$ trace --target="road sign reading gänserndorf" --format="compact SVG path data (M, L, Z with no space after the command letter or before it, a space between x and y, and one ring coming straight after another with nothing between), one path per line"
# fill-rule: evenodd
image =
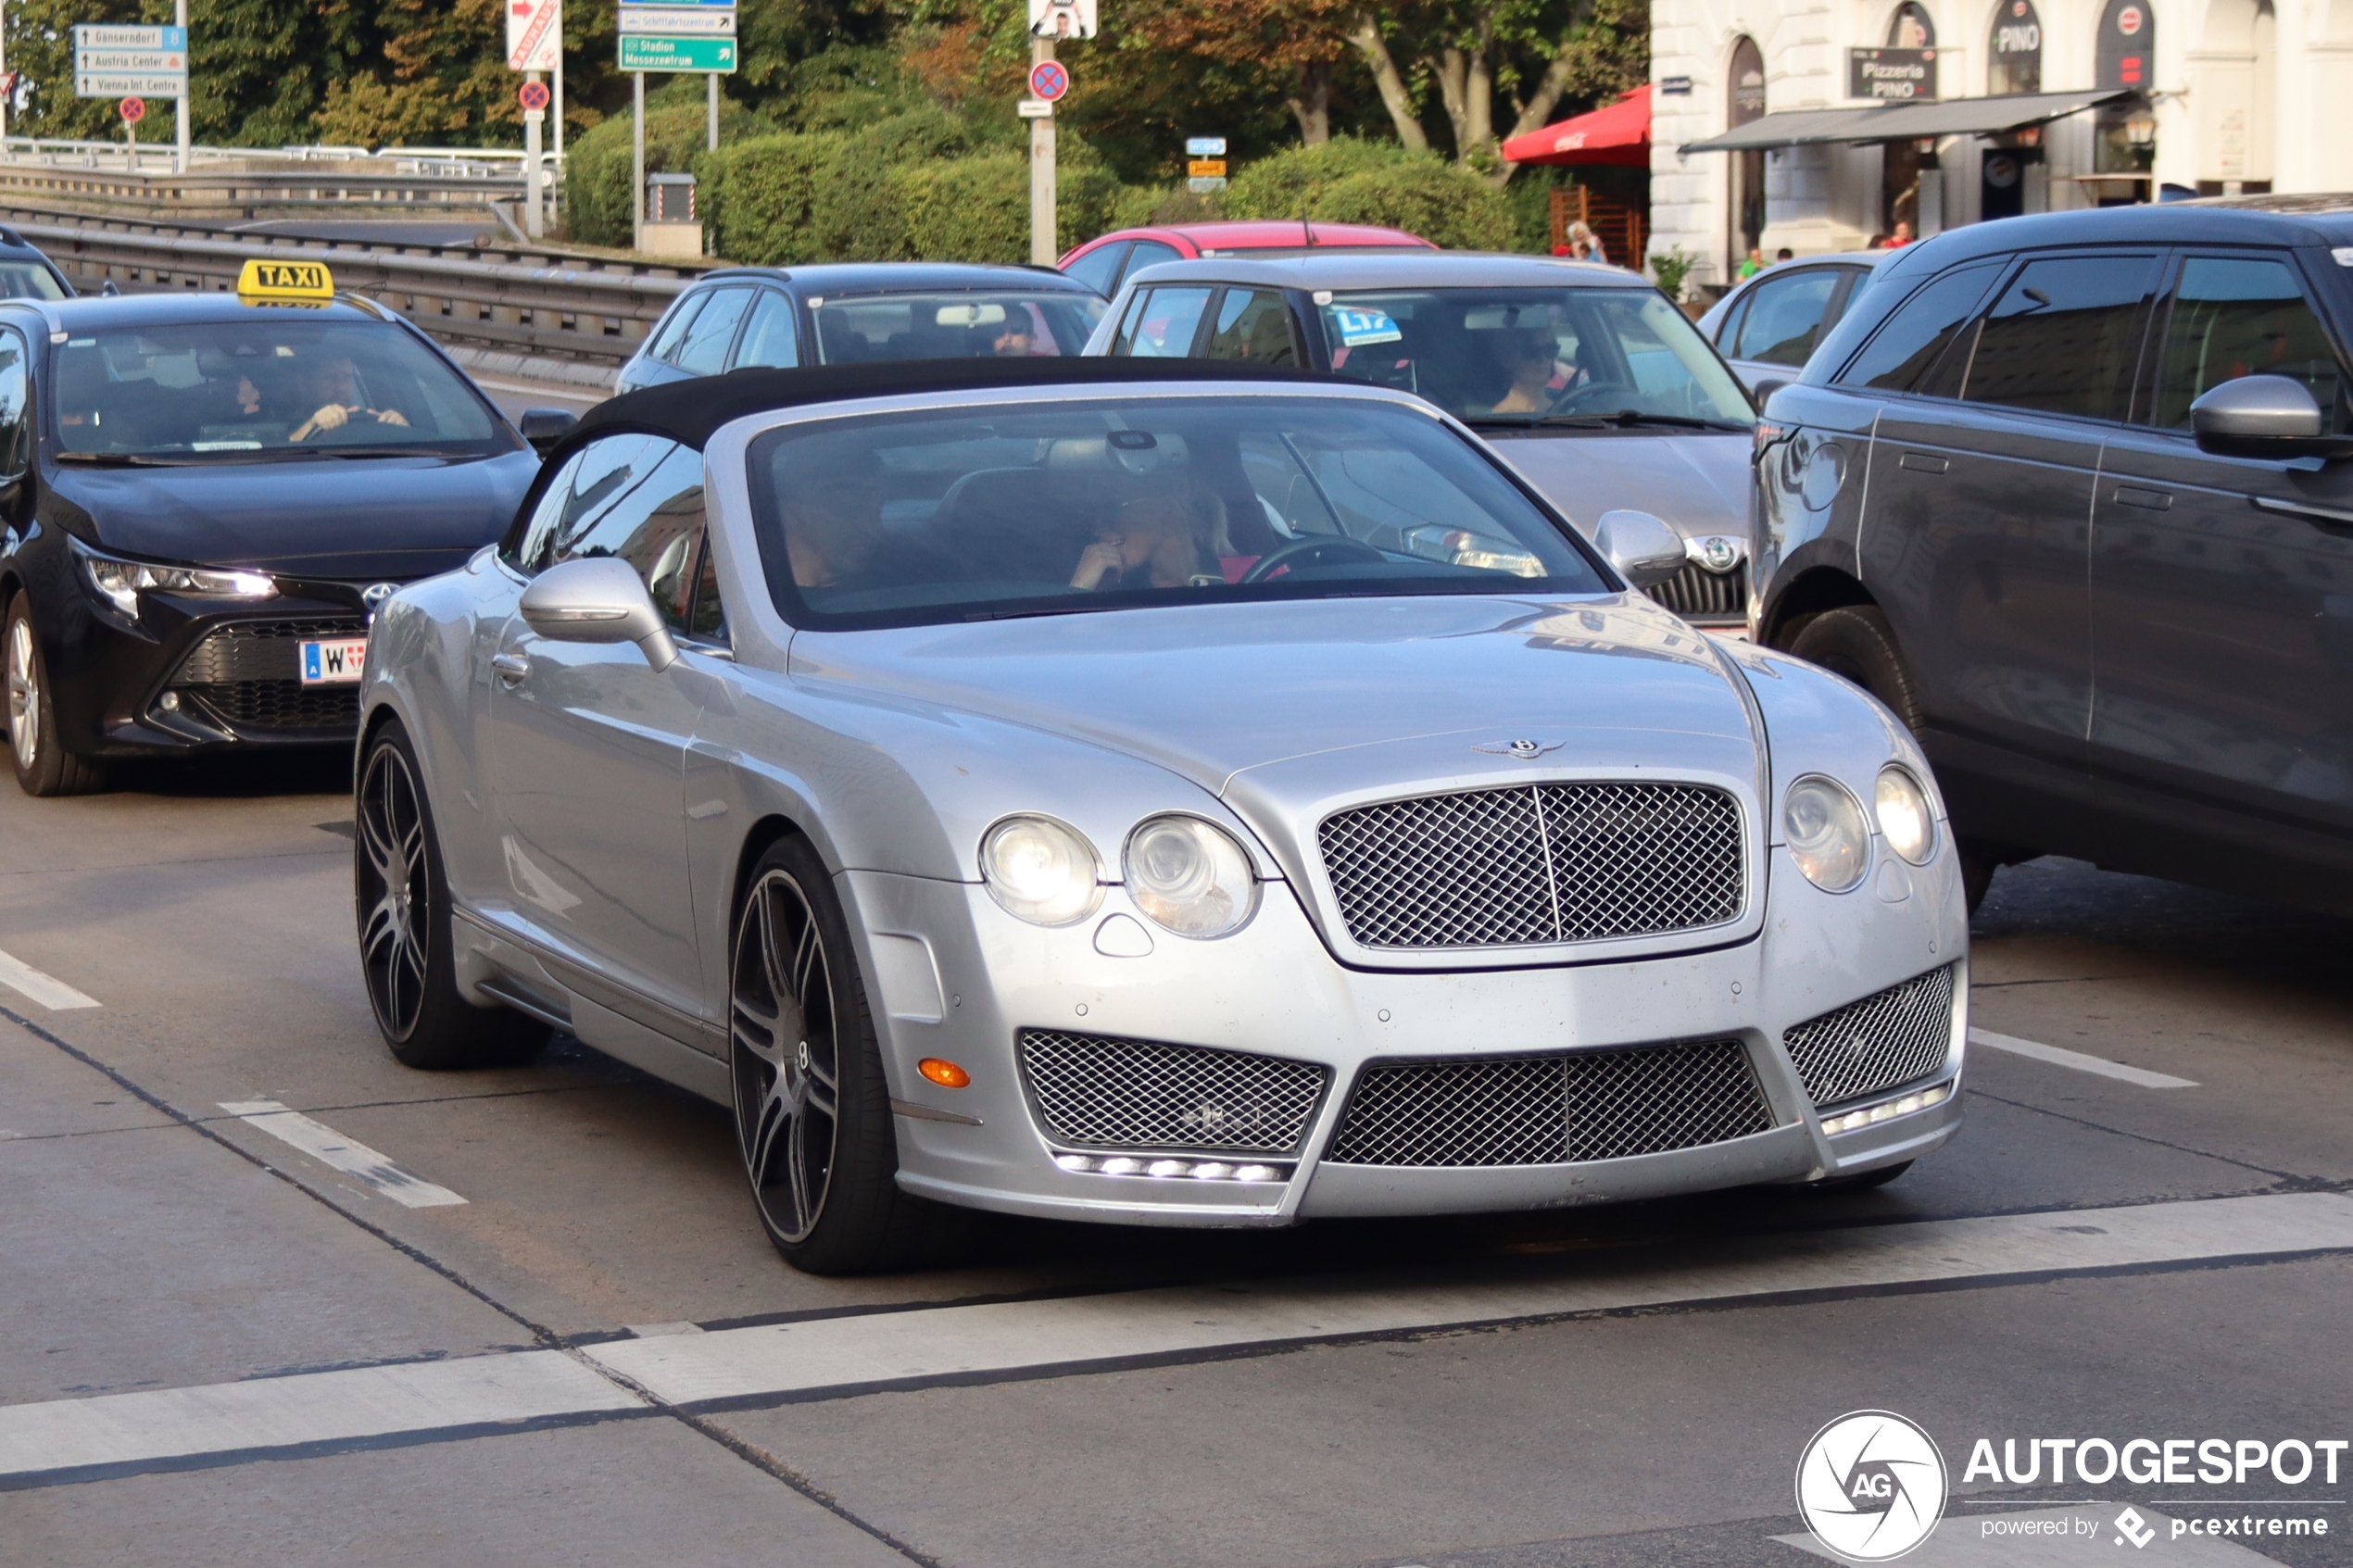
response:
M625 71L733 73L737 68L735 0L667 0L663 3L648 3L644 0L623 0L619 6L619 69Z
M185 97L187 94L187 31L182 27L87 24L74 27L77 97Z

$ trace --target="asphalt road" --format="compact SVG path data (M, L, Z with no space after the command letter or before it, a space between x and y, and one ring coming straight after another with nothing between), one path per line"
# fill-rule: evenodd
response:
M1792 1476L1809 1436L1847 1411L1900 1411L1938 1440L1957 1495L1918 1564L2353 1562L2353 1451L2307 1479L2091 1485L1962 1474L1977 1441L2353 1438L2353 1359L2344 1348L2353 1276L2353 925L2050 861L2004 872L1976 929L1973 1008L1979 1028L2129 1069L2140 1081L1996 1047L1972 1051L1963 1135L1894 1184L1870 1192L1747 1191L1617 1210L1232 1236L978 1223L963 1267L900 1277L824 1282L789 1271L755 1229L723 1113L567 1040L529 1068L455 1075L404 1071L377 1043L353 955L346 764L331 758L132 776L116 794L44 803L0 791L0 1563L57 1564L951 1564L988 1568L1803 1564ZM2172 1522L2228 1517L2261 1533L2272 1519L2326 1522L2329 1535L2172 1536ZM1986 1533L2035 1510L2078 1533L2057 1538Z

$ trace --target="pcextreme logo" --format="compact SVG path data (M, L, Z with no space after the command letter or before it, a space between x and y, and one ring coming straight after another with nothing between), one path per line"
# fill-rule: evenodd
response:
M1861 1411L1843 1415L1822 1427L1806 1445L1796 1471L1796 1496L1802 1517L1818 1540L1833 1554L1854 1562L1877 1563L1900 1558L1926 1540L1941 1518L1947 1499L1947 1476L1941 1452L1926 1432L1907 1418L1884 1411Z

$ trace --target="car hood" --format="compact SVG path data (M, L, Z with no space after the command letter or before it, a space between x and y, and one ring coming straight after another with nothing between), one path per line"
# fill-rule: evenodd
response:
M1360 784L1436 783L1523 766L1505 751L1476 749L1533 740L1546 770L1655 765L1667 752L1714 775L1753 779L1758 750L1743 690L1705 637L1639 595L1567 601L1440 596L1234 604L1081 614L900 630L797 633L789 660L795 679L895 696L1054 732L1162 765L1224 797L1247 771L1304 777L1346 777Z
M454 568L505 532L539 466L535 454L524 451L472 459L383 458L169 468L87 468L57 464L49 476L56 495L88 516L85 538L103 548L165 561L258 568L281 573L332 578L414 578Z
M1478 433L1589 536L1603 513L1622 508L1657 514L1686 537L1728 534L1744 538L1749 534L1752 439L1744 433L1664 433L1651 431L1560 432L1523 434L1483 429Z

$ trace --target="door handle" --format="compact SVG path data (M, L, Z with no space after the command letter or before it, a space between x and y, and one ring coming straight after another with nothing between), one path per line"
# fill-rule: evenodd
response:
M2170 509L2174 496L2168 492L2120 484L2114 492L2114 500L2120 505L2162 511Z
M1940 474L1948 470L1950 461L1944 457L1907 451L1899 456L1899 468L1929 473Z
M530 665L528 659L520 656L502 652L495 655L490 661L502 683L510 688L519 684L529 674Z

